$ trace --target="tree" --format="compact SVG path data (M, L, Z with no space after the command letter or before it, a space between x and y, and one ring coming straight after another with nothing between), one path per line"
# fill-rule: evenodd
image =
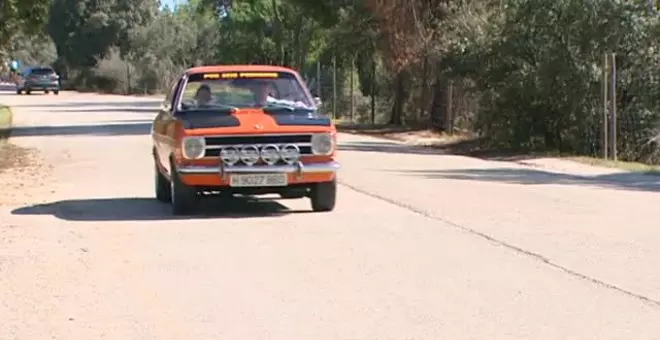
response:
M40 33L48 17L48 12L51 0L0 0L0 30L0 50L7 48L15 36L21 32L28 35Z
M53 0L47 27L49 33L56 45L61 62L69 67L94 67L98 59L105 57L112 46L117 46L124 57L129 51L130 40L129 35L132 30L150 23L154 18L158 10L158 0Z

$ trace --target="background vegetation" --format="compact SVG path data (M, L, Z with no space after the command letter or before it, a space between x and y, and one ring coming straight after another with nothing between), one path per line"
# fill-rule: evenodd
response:
M364 123L422 126L450 133L470 133L479 136L487 145L505 148L546 149L590 155L600 153L602 118L601 80L605 53L617 53L618 146L620 158L658 164L660 159L656 142L660 117L660 26L658 16L648 0L325 0L193 0L175 9L161 8L158 0L0 0L0 50L29 64L54 63L68 86L76 89L120 93L153 93L166 90L182 70L193 65L227 63L270 63L287 65L299 70L337 118Z

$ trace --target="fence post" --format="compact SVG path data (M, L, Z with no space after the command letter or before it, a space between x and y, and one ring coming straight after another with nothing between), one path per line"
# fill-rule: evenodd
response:
M131 87L130 67L130 65L127 61L126 65L127 87L127 95L130 95Z
M333 100L332 105L333 111L332 116L333 114L333 119L337 119L337 111L336 113L337 107L337 81L336 56L334 53L332 58L333 70L333 79L332 83L333 91Z
M323 101L322 93L321 74L321 65L320 58L317 62L317 96Z
M350 72L349 70L350 78L350 120L353 124L354 120L354 105L355 107L354 98L354 66L355 62L354 57L351 59Z
M612 158L615 162L617 159L617 130L616 93L616 57L615 53L611 53L611 66L610 99L610 109L611 113L610 118L610 133L611 139L610 144L612 152Z
M371 124L375 126L375 106L376 86L376 62L374 58L372 56L371 84Z
M449 135L453 135L454 129L454 118L453 97L454 83L452 78L448 79L447 94L447 131Z
M608 159L609 147L608 141L609 139L608 126L609 122L608 107L608 100L609 72L608 61L609 57L606 52L604 55L602 70L602 136L602 155L603 159Z

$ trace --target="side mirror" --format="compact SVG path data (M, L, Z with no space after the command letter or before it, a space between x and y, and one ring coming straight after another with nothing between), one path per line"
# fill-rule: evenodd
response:
M317 107L322 105L322 102L320 97L314 97L313 100L314 98L314 102Z

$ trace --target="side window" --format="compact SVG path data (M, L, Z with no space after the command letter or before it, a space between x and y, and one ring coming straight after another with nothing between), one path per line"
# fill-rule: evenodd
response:
M173 101L179 81L179 79L178 79L174 81L173 81L169 91L165 99L162 104L163 107L168 110L172 107Z
M178 96L178 94L181 90L181 88L185 82L186 78L185 76L182 76L174 83L171 92L171 96L170 101L169 103L171 107L174 107L176 101Z

